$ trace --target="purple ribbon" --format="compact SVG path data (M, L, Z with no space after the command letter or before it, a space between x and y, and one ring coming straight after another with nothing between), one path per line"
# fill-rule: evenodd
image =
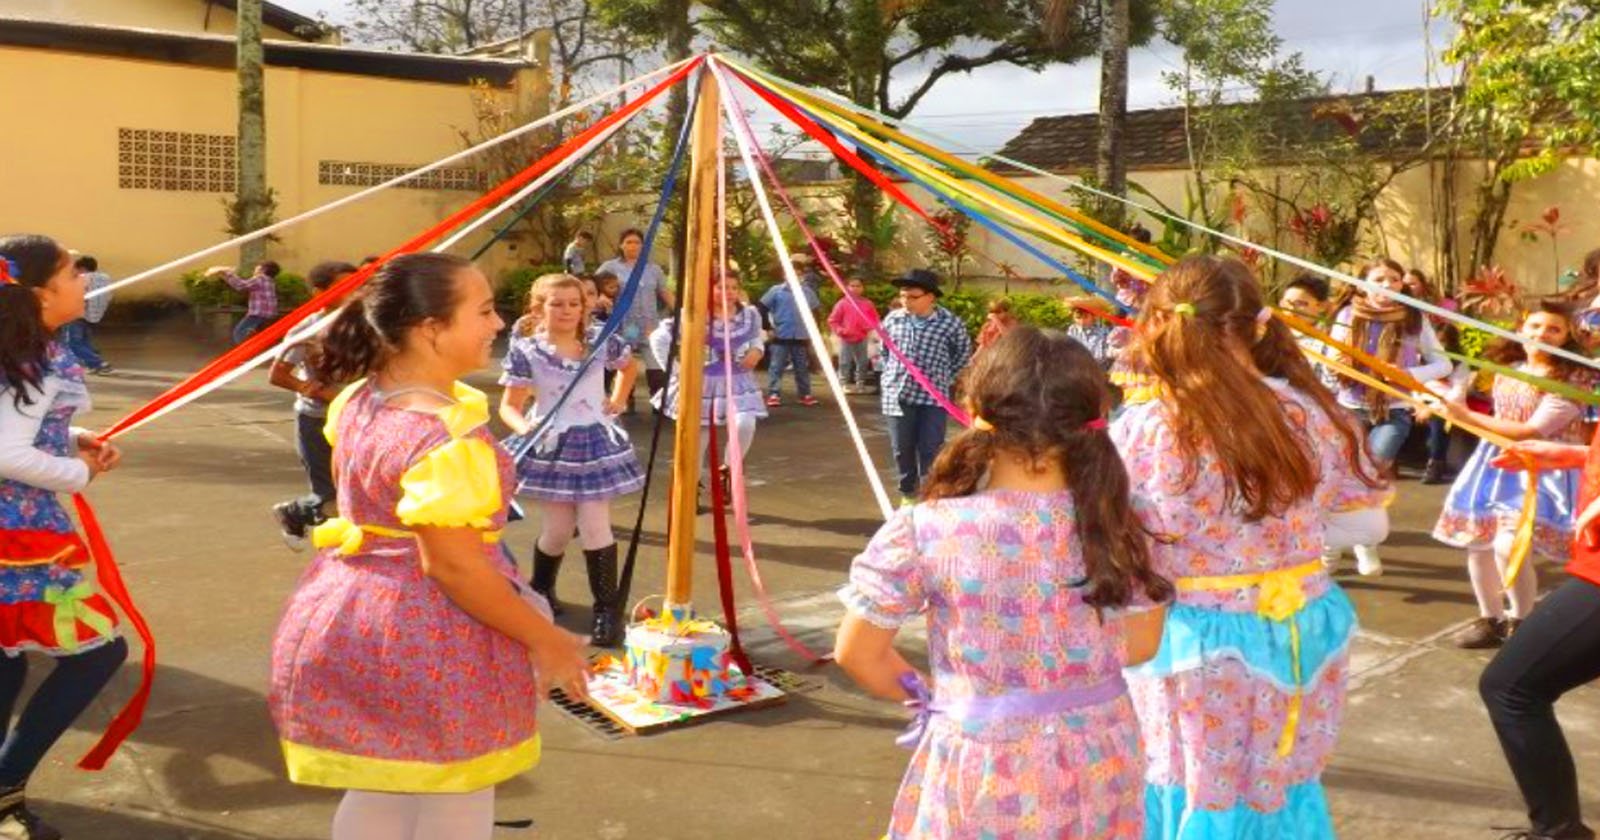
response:
M979 696L950 701L936 701L918 672L909 671L900 675L898 682L909 698L903 704L915 713L906 730L895 739L898 746L914 750L924 736L933 716L937 714L964 721L993 721L1012 718L1041 717L1070 711L1111 701L1126 693L1126 685L1120 673L1092 685L1042 692L1015 691L996 695Z

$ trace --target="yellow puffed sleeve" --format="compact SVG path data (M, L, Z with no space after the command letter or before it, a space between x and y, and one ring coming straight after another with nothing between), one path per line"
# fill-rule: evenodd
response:
M330 445L336 444L336 431L338 419L346 405L357 389L366 383L366 379L362 378L345 387L328 406L323 431L324 436Z
M401 522L409 526L466 527L485 529L493 525L491 518L503 507L498 466L493 445L478 437L455 439L430 451L400 477L404 496L395 509Z
M472 430L489 422L488 400L484 392L460 382L454 382L453 387L454 404L438 410L436 413L445 424L452 437L457 438L463 437Z

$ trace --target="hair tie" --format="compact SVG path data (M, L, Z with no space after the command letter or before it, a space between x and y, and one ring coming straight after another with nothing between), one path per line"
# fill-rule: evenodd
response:
M990 432L994 431L993 425L980 416L974 415L972 422L972 428L977 431L986 432Z
M20 285L20 270L16 263L9 257L0 257L0 285Z
M1100 431L1108 428L1107 419L1100 417L1084 423L1084 428L1091 431Z
M1193 317L1196 313L1195 307L1190 303L1186 302L1183 302L1173 305L1172 310L1174 314L1185 317Z

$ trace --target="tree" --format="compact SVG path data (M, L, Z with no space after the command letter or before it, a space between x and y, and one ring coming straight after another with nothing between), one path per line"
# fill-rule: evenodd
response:
M918 2L884 2L880 0L706 0L700 25L729 50L750 57L778 75L798 83L821 87L898 119L909 115L942 78L996 64L1010 64L1035 70L1093 54L1098 45L1101 16L1099 3L1076 3L1062 10L1065 36L1052 40L1045 30L1047 0L922 0ZM870 230L878 225L881 198L873 184L857 176L849 202L854 230ZM1153 0L1132 0L1129 4L1132 41L1141 41L1153 31ZM895 85L910 82L902 93Z
M1128 73L1128 55L1130 47L1130 0L1101 0L1102 21L1101 32L1101 80L1099 102L1100 133L1097 152L1097 179L1105 191L1125 198L1127 173L1123 139L1127 117ZM1102 205L1101 220L1112 227L1120 227L1124 218L1123 204L1107 199Z
M1443 57L1461 68L1462 92L1453 104L1452 156L1482 159L1485 169L1476 189L1468 261L1463 274L1491 265L1512 192L1516 183L1551 172L1568 155L1591 155L1600 150L1600 28L1600 8L1588 0L1438 0L1435 13L1456 23L1455 38Z
M238 136L237 143L238 177L236 200L229 209L230 227L238 226L237 234L254 231L268 224L272 199L266 186L266 151L264 117L264 56L261 35L262 0L240 0L237 5ZM258 238L241 247L241 262L246 268L265 259L266 240Z

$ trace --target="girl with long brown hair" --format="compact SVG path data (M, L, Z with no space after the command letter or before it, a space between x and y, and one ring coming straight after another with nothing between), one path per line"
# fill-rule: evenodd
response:
M1503 585L1514 536L1527 490L1522 475L1493 466L1502 449L1482 440L1451 486L1433 533L1435 539L1467 550L1468 571L1481 615L1456 639L1459 646L1470 649L1497 648L1532 610L1537 591L1537 576L1530 556L1509 592ZM1569 398L1543 392L1536 385L1499 374L1493 383L1494 414L1476 413L1459 400L1445 402L1445 416L1452 420L1467 421L1516 441L1539 440L1576 444L1586 441L1582 405ZM1533 554L1555 559L1568 557L1579 477L1578 469L1542 470L1537 481ZM1485 354L1491 360L1537 376L1565 382L1589 380L1581 366L1518 342L1499 340ZM1580 353L1569 308L1562 304L1547 301L1525 315L1518 330L1521 337Z
M1390 258L1381 258L1361 270L1362 277L1382 289L1355 293L1337 315L1331 333L1333 339L1353 346L1391 365L1407 370L1417 381L1430 382L1450 376L1452 366L1433 327L1418 309L1398 302L1390 295L1407 290L1405 268ZM1339 403L1356 413L1366 427L1370 454L1380 467L1390 471L1415 422L1414 412L1407 403L1348 379L1342 379L1338 395ZM1382 564L1376 545L1358 545L1354 547L1359 573L1370 576L1382 575ZM1331 567L1337 560L1336 552L1324 558ZM1344 363L1362 367L1358 360L1343 358Z
M1128 407L1113 424L1112 435L1126 463L1134 490L1151 504L1158 572L1174 581L1177 591L1158 654L1127 673L1148 751L1146 837L1170 840L1284 837L1318 840L1335 836L1319 780L1337 735L1345 690L1347 647L1356 627L1355 611L1318 560L1325 538L1332 546L1381 541L1388 529L1381 482L1363 454L1360 431L1318 380L1286 327L1272 319L1250 269L1234 259L1195 256L1173 265L1155 283L1136 325L1136 350L1160 386L1156 400Z
M1073 840L1137 840L1143 837L1138 728L1120 670L1151 655L1160 632L1163 603L1172 587L1152 571L1147 531L1130 494L1128 476L1105 429L1111 398L1104 374L1089 352L1068 337L1018 325L978 356L967 382L974 426L947 445L932 466L920 502L897 512L856 559L842 597L849 609L835 645L838 661L856 681L878 696L921 702L922 717L902 743L916 749L894 808L889 838L1049 837ZM934 690L893 648L896 628L926 611Z

